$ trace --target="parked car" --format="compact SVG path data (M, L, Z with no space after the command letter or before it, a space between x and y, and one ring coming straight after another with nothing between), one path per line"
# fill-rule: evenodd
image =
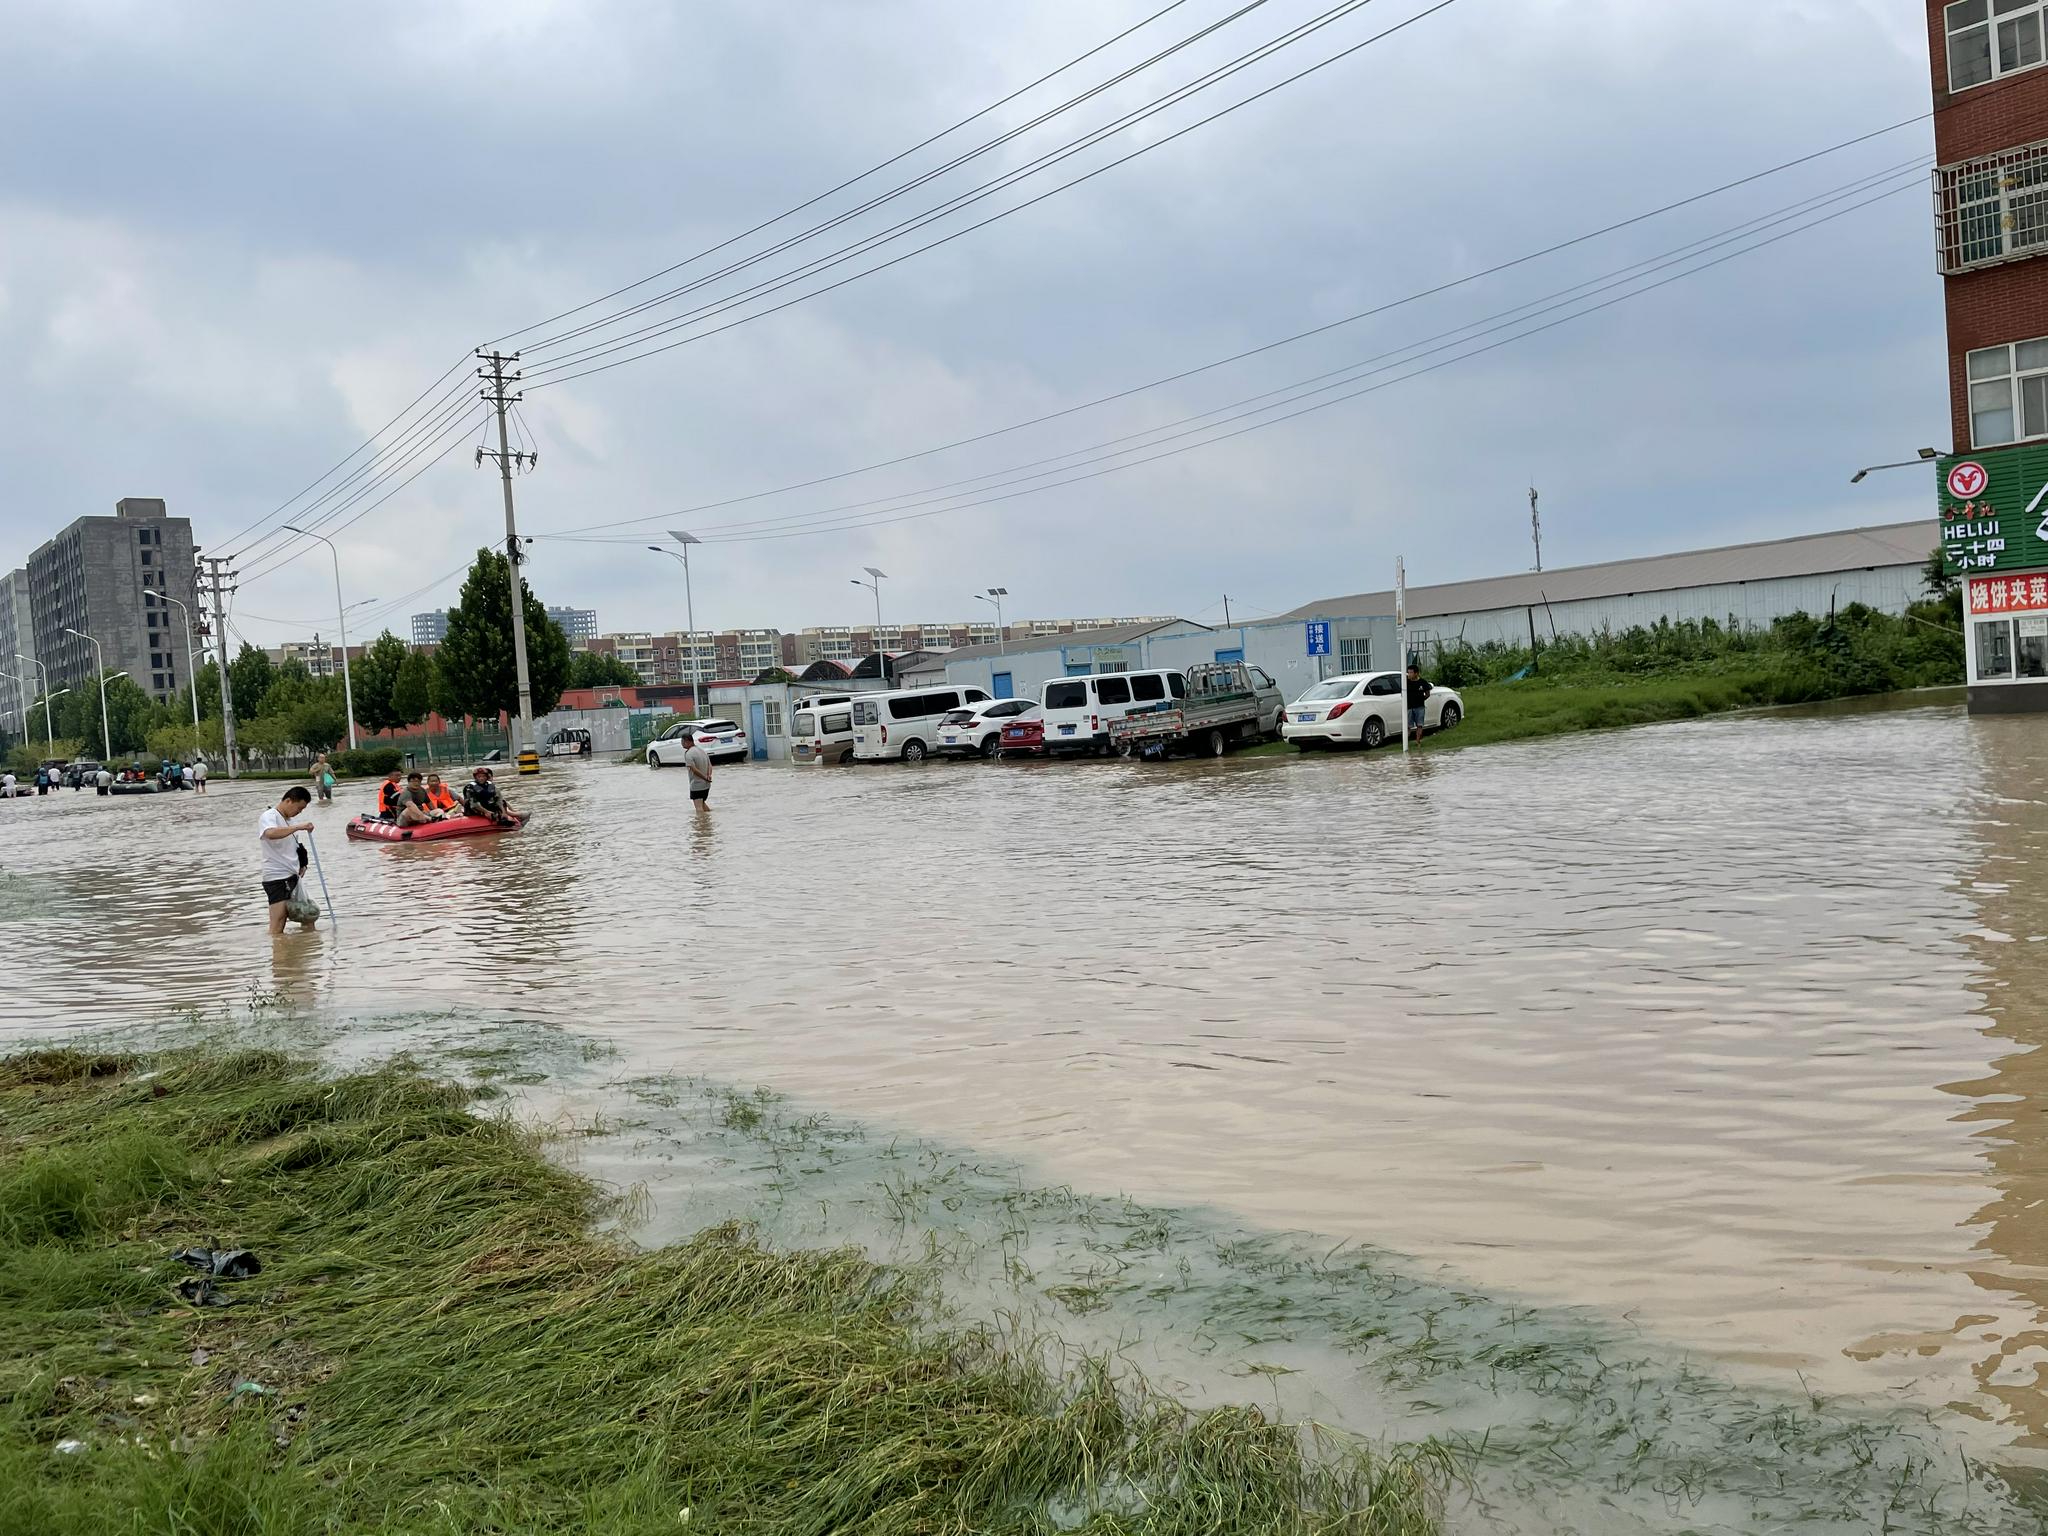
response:
M851 696L841 695L798 701L791 714L790 757L795 762L817 762L850 763L855 755Z
M717 718L677 722L648 744L646 756L649 767L679 766L690 743L685 736L693 735L701 741L714 764L721 761L745 761L750 753L746 732L733 720Z
M968 705L989 701L990 695L980 688L941 686L861 695L852 702L856 760L898 759L908 762L923 761L936 746L938 722L947 714Z
M1032 703L1026 710L1012 717L1003 724L999 737L998 756L1003 757L1044 755L1046 751L1042 713L1038 705Z
M1405 727L1405 690L1403 673L1387 672L1341 674L1316 684L1288 706L1281 736L1299 749L1345 745L1370 748L1398 735ZM1462 698L1454 689L1436 685L1425 704L1425 731L1454 728L1463 718Z
M1091 674L1050 679L1042 685L1039 699L1044 723L1044 738L1047 751L1107 751L1111 725L1132 709L1186 698L1186 677L1177 670L1149 670L1137 672Z
M588 756L593 753L593 740L591 732L587 728L573 727L558 730L551 735L543 751L544 755L552 757L567 757Z
M1013 698L988 701L948 712L939 722L936 750L943 754L994 757L998 749L1000 734L1005 722L1037 707L1031 700Z
M1218 663L1192 665L1186 672L1186 697L1133 706L1125 715L1110 724L1111 747L1120 755L1159 758L1186 751L1219 757L1232 746L1255 742L1278 733L1285 702L1277 684L1261 669L1241 663Z

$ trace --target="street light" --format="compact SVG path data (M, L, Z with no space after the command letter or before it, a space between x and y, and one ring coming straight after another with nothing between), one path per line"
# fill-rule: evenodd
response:
M192 716L195 733L195 750L198 746L197 737L200 723L199 708L197 700L197 682L192 629L189 610L183 602L160 592L151 592L144 595L178 607L183 618L187 641L188 687L192 701Z
M97 640L81 631L65 627L64 632L87 640L94 646L96 658L96 668L99 672L99 689L102 708L104 760L112 761L110 726L106 698L106 675L104 670L103 649Z
M889 682L886 654L882 641L882 618L880 584L887 574L874 567L863 567L872 581L863 581L858 578L850 579L852 584L872 590L875 596L876 612L874 642L878 663L878 680L885 686Z
M986 595L976 594L979 600L991 603L996 610L999 648L999 655L1006 655L1006 632L1003 620L1002 599L1008 595L1007 587L986 588Z
M669 530L669 536L683 547L681 558L685 576L686 594L686 622L689 628L690 670L694 718L704 719L701 669L694 618L694 609L689 564L689 550L691 546L701 544L702 540L683 530ZM673 556L674 552L663 548L661 552Z
M355 750L358 744L356 726L353 714L352 690L347 657L346 606L342 602L338 552L331 539L322 534L284 524L284 531L314 538L327 545L333 563L341 644L346 716L350 750Z
M46 743L53 746L54 738L49 703L52 696L48 690L47 668L37 658L21 653L15 653L16 659L26 661L38 669L45 706L46 726ZM24 728L26 736L26 723L24 719Z
M1924 447L1916 450L1917 457L1913 460L1868 466L1857 471L1852 475L1850 484L1860 483L1870 472L1906 467L1911 467L1934 460L1938 457L1937 450L1930 447Z

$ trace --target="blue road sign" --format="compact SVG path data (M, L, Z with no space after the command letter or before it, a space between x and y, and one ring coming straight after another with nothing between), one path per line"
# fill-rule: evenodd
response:
M1331 653L1330 621L1305 621L1306 639L1306 654L1310 656L1324 656Z

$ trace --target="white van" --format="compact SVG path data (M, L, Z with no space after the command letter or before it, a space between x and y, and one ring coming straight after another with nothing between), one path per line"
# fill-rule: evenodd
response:
M864 761L891 759L922 762L935 748L940 717L964 705L990 700L987 691L972 687L940 686L862 695L852 700L852 723L854 735L854 759Z
M1047 680L1041 687L1040 703L1044 727L1044 745L1049 754L1064 751L1107 751L1110 724L1135 708L1186 699L1187 689L1185 673L1169 669L1071 676Z
M789 750L792 761L847 763L853 758L852 695L839 694L798 700L791 713Z

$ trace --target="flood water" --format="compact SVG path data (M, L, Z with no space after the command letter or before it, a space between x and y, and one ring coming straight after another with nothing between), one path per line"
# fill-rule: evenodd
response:
M1188 763L721 769L709 817L692 816L681 774L601 763L560 765L508 789L539 816L522 836L408 849L344 843L345 801L315 815L339 926L274 946L263 933L253 823L279 785L225 785L202 798L0 802L0 1035L119 1025L275 992L328 1020L470 1010L614 1039L627 1066L768 1086L846 1118L1014 1157L1075 1188L1220 1209L1251 1225L1362 1239L1439 1266L1488 1293L1589 1307L1730 1372L1967 1415L2022 1460L2048 1446L2048 869L2048 720L1974 720L1944 707L1743 717L1457 753Z

